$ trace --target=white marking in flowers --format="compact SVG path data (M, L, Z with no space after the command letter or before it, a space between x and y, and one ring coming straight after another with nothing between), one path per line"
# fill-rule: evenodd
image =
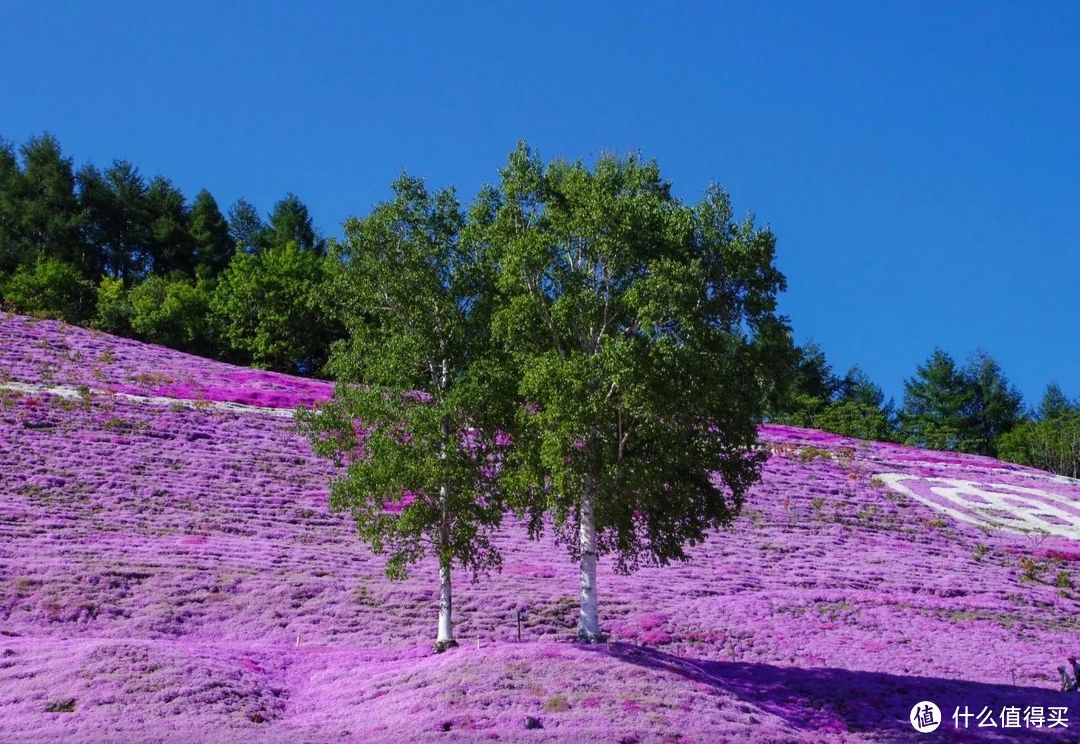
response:
M1041 480L1068 486L1080 486L1080 479L1046 472L1035 471L1030 469L1019 471L1012 468L1004 470L1004 474L1017 474L1021 473L1024 478ZM920 460L905 460L902 465L913 468L925 468L946 471L970 471L978 468L969 462L948 463ZM888 466L890 462L886 460L880 464Z
M125 393L89 389L92 396L113 397L130 401L160 405L182 405L187 408L196 409L202 408L239 413L253 413L288 418L294 417L295 410L291 408L277 408L253 406L245 404L197 399L187 399L156 396L145 396ZM69 386L53 386L34 384L9 382L0 384L0 390L7 390L27 394L42 393L70 399L79 399L85 395L87 390Z
M882 473L875 477L894 490L959 520L980 526L991 527L1024 534L1042 533L1080 541L1080 501L1043 489L1000 483L983 483L962 479L926 477L900 473Z

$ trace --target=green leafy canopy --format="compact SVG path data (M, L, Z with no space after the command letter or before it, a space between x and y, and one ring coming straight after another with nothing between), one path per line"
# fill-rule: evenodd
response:
M545 166L524 143L512 155L502 173L500 196L486 241L494 247L500 303L493 316L494 333L514 360L520 401L504 482L518 509L529 516L534 531L540 529L544 513L553 514L557 532L574 552L583 492L593 495L599 551L616 554L618 568L628 569L641 560L661 562L685 558L684 545L702 541L707 530L731 522L760 469L755 435L773 373L768 346L757 340L784 336L785 320L775 315L775 295L784 288L784 277L773 267L775 236L749 219L734 221L728 195L712 186L700 203L689 207L674 197L655 162L604 155L593 168L557 160Z
M474 240L453 191L429 193L421 181L404 175L394 183L394 199L376 207L367 218L347 221L345 242L331 247L340 267L332 282L348 337L334 347L328 367L339 381L333 401L318 410L300 414L320 453L340 460L347 470L331 487L331 508L351 511L360 536L378 552L388 552L388 574L399 577L425 554L478 571L499 565L499 556L490 539L505 510L498 488L497 470L506 440L496 425L508 409L506 370L490 343L491 276L488 251ZM482 221L487 212L480 203L468 218Z

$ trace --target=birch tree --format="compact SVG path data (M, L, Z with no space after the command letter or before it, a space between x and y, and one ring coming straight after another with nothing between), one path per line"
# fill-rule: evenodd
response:
M315 411L300 414L318 453L338 459L343 474L331 484L330 508L351 513L360 538L387 558L386 571L391 578L403 578L411 566L429 556L438 563L440 590L436 651L454 647L452 576L454 566L477 572L499 566L499 555L491 539L505 510L497 488L500 457L508 441L497 425L508 389L505 365L498 364L490 345L491 273L484 244L475 239L452 191L428 192L421 180L403 176L394 183L394 199L376 207L368 217L346 222L344 243L332 247L340 269L331 286L349 337L334 347L328 367L338 381L333 401ZM480 223L490 222L490 193L484 192L468 217Z
M611 553L617 570L628 571L642 563L664 564L687 558L686 547L701 542L709 530L728 524L738 513L748 488L759 478L761 456L754 447L765 394L778 370L768 340L785 338L785 321L774 313L785 279L773 266L775 237L749 220L735 221L726 194L712 187L698 205L687 206L674 197L654 162L604 155L591 170L578 161L544 164L524 143L512 154L501 175L500 198L490 230L502 300L493 317L494 332L515 361L520 403L503 482L535 536L549 522L580 568L579 639L587 643L603 639L598 610L597 560Z

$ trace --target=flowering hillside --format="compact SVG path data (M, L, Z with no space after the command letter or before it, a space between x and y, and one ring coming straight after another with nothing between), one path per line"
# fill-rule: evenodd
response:
M0 741L485 741L532 742L897 741L917 736L908 718L915 702L934 701L946 719L937 735L952 740L1068 740L1080 726L1078 696L1057 692L1057 668L1080 644L1080 483L993 460L849 440L813 431L766 425L760 436L771 457L735 526L692 550L690 562L619 576L600 564L601 619L613 642L592 647L573 645L578 573L551 541L530 542L514 522L500 534L504 570L471 583L459 576L456 611L461 647L441 656L429 653L438 599L435 565L424 565L404 582L385 580L381 560L356 541L348 518L326 511L329 465L315 458L283 409L327 398L329 385L235 367L51 322L0 315ZM516 613L526 605L522 642L517 641Z

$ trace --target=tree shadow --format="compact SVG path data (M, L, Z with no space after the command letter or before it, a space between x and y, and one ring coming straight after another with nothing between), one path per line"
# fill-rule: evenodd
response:
M679 675L720 694L732 696L782 719L792 727L807 733L863 733L881 741L911 741L923 736L914 730L909 719L912 707L919 701L931 701L941 709L942 724L935 733L927 736L950 741L1080 741L1080 695L1050 689L831 668L780 667L771 664L685 659L654 648L614 642L584 647L645 668ZM1029 706L1054 707L1067 707L1068 728L1024 727L1023 710ZM1007 706L1020 708L1020 728L1002 728L1002 709ZM977 715L987 706L999 728L978 727ZM966 727L955 725L952 713L966 709L973 714Z

